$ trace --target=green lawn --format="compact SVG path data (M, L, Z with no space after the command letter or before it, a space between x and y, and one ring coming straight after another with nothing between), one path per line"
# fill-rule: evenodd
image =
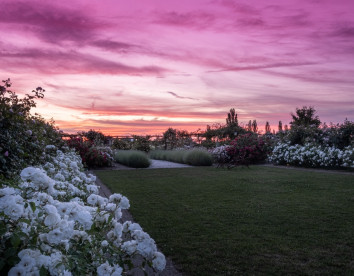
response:
M349 175L309 172L255 166L248 168L237 168L232 170L209 168L159 169L149 170L97 171L97 176L115 192L121 193L130 199L131 206L130 211L137 222L153 237L164 254L172 259L180 270L187 275L252 275L257 274L354 275L354 175Z

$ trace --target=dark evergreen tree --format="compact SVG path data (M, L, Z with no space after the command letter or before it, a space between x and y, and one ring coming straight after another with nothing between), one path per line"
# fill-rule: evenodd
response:
M282 122L283 121L279 121L278 128L279 133L280 132L283 131Z
M231 126L238 126L238 121L237 114L234 108L231 108L230 111L227 116L226 121L226 125L230 127Z
M253 120L252 125L252 131L256 133L258 132L258 128L256 120Z
M265 127L265 133L271 133L270 125L268 121L267 120Z
M315 116L316 110L312 107L303 106L303 108L299 109L300 108L296 108L296 114L291 113L292 119L290 123L291 127L296 126L313 126L317 128L320 126L321 122L318 116Z

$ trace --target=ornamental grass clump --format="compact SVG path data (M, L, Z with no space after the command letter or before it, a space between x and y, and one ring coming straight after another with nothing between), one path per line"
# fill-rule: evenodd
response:
M134 168L146 168L150 166L150 161L146 153L141 151L133 150L119 150L115 152L114 157L115 161L118 163Z
M0 275L127 275L135 265L143 269L163 270L166 263L164 255L158 252L154 241L138 224L127 221L123 223L121 219L123 209L128 209L130 205L127 198L119 194L113 194L108 198L100 197L99 192L99 187L95 185L96 176L84 174L80 156L73 151L65 153L58 150L54 157L48 157L48 162L39 167L28 167L22 170L18 182L11 184L0 183ZM141 264L133 264L132 260L137 256L141 256L143 261Z
M204 150L194 149L196 150L187 151L185 154L184 159L184 163L195 166L211 166L213 162L212 161L212 157L210 153Z
M178 163L187 164L195 166L208 166L212 165L212 157L210 153L205 150L198 149L188 150L179 149L175 150L159 150L151 151L149 155L151 159L164 160Z

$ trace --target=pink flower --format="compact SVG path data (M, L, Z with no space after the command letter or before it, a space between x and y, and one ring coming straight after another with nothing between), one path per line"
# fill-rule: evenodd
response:
M10 154L8 152L7 150L4 154L6 157Z

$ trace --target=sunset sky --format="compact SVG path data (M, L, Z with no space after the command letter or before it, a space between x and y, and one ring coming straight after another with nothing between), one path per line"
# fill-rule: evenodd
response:
M47 119L53 117L60 129L70 133L92 129L99 130L106 134L118 135L133 134L158 134L170 127L192 131L217 123L223 123L230 108L234 107L242 123L256 119L262 131L267 120L274 128L280 119L284 124L288 124L296 107L314 106L322 122L340 123L345 119L354 120L354 0L348 0L181 0L89 0L33 1L1 0L0 33L0 74L3 79L11 78L14 91L26 93L39 86L45 89L45 98L38 103L37 112Z

